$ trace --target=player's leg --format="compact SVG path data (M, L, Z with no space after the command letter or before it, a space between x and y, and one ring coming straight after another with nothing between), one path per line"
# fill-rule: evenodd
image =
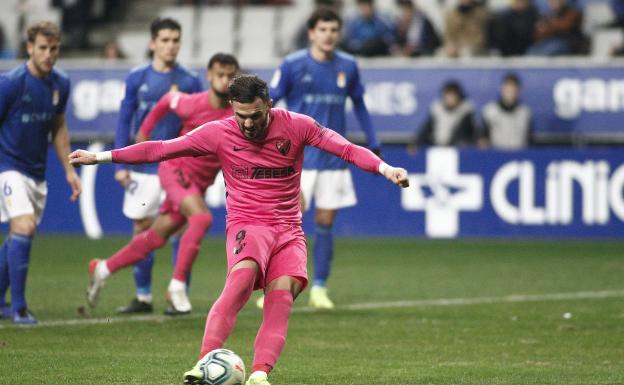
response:
M6 302L6 295L8 291L10 283L9 271L8 264L8 245L10 241L10 233L5 239L3 243L0 247L0 319L7 319L11 318L11 304Z
M180 207L182 212L187 219L188 225L180 240L180 247L172 279L169 285L167 296L171 307L165 311L165 314L170 315L186 314L190 312L192 307L187 295L187 282L193 264L197 256L202 240L212 224L213 218L203 198L203 194L198 191L185 196L182 200Z
M113 273L120 269L134 264L147 256L155 250L163 246L169 236L177 231L186 222L181 215L165 214L157 217L150 228L134 237L129 243L106 260L92 260L89 266L91 278L91 282L87 292L87 297L88 303L92 306L96 305L99 294L107 278Z
M130 173L131 182L124 195L123 212L125 216L133 220L133 237L149 229L158 213L158 209L160 205L162 191L157 175L141 173L132 171ZM135 283L136 291L136 295L129 305L118 308L117 311L125 314L147 312L152 312L152 294L151 290L152 272L154 261L154 253L149 253L145 258L140 260L133 268L133 276Z
M267 376L275 366L285 344L289 319L294 301L307 284L307 253L304 235L300 227L294 227L280 232L277 248L278 252L271 257L266 275L265 300L263 311L263 320L256 337L251 375L247 385L268 385Z
M47 196L47 186L45 181L36 181L16 171L7 171L0 173L0 183L2 190L0 205L2 221L9 221L10 233L5 241L2 252L6 257L3 275L3 296L6 290L8 271L8 282L11 292L12 305L8 315L12 317L15 324L32 324L37 322L28 309L25 296L27 278L32 240L44 209Z
M356 198L349 170L327 170L319 172L315 190L315 226L313 251L314 271L313 283L310 293L310 306L319 309L334 309L334 304L327 294L326 283L330 275L334 254L334 244L333 227L338 209L355 205Z

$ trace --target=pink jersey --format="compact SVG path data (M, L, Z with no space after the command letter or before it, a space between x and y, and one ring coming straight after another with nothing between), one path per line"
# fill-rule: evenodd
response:
M214 109L209 102L209 91L190 94L178 92L170 92L164 95L145 118L139 130L148 139L157 122L170 112L174 113L182 120L182 127L179 135L182 136L197 127L207 122L228 118L234 114L229 103L226 108ZM167 162L169 167L181 168L199 186L203 189L211 186L221 166L219 160L214 153L205 156L173 159Z
M113 163L139 163L160 161L183 156L198 156L215 153L222 165L226 185L227 199L227 223L244 221L254 223L277 224L301 224L301 214L299 204L300 182L304 146L312 145L335 155L369 172L377 173L382 160L366 149L351 143L335 132L322 126L307 116L274 107L270 112L270 118L267 136L262 142L253 142L244 138L234 117L219 121L209 122L181 137L166 141L145 142L112 151Z

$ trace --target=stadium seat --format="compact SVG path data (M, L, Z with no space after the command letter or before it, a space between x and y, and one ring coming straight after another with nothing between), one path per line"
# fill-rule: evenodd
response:
M591 55L594 57L607 57L611 56L613 48L621 46L624 42L624 35L621 29L613 28L615 29L610 29L600 30L593 32L592 37L592 42Z
M9 1L6 3L0 1L1 6L0 7L0 24L2 28L5 35L5 41L9 49L16 51L19 47L20 40L20 34L18 28L19 18L17 12L14 8L9 7Z
M235 9L232 7L204 7L199 16L199 28L195 28L198 41L198 51L195 59L201 62L206 61L214 54L218 52L229 53L234 53L234 35Z
M593 33L596 29L609 23L614 20L614 15L610 5L608 2L599 2L595 1L587 4L584 9L583 22L583 32L589 35Z
M280 7L277 12L277 19L278 17L276 36L277 40L276 44L279 55L284 55L294 50L293 42L298 32L306 23L307 18L313 10L310 3L307 4L284 7Z
M145 31L127 31L119 34L118 39L118 43L121 49L121 51L127 53L128 59L137 62L141 62L146 58L150 36L149 32Z
M239 35L239 46L238 55L242 65L267 63L277 58L275 33L276 31L276 7L266 6L251 6L242 9L240 14Z
M183 63L189 63L194 59L196 40L198 38L196 22L196 14L193 6L179 6L175 7L167 7L162 9L160 13L160 17L170 17L178 21L182 26L182 31L181 48L178 56L178 60Z
M43 21L50 21L60 26L62 19L62 13L60 9L52 8L43 8L41 9L37 8L33 8L32 10L25 13L25 26L27 27L38 22Z

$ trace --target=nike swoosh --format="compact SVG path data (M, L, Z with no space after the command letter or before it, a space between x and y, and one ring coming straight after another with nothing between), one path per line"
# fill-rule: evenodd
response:
M247 147L246 146L240 147L234 146L233 149L233 151L238 152L236 151L241 151L247 149Z

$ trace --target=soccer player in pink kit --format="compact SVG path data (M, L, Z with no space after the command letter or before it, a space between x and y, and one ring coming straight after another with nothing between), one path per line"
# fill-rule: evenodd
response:
M209 312L206 322L200 357L210 351L222 347L235 325L237 314L248 300L254 289L264 289L265 297L263 320L256 337L252 370L246 385L270 385L266 377L275 365L285 343L289 318L294 300L307 285L306 256L306 242L301 226L301 214L299 202L300 184L304 146L311 145L333 154L367 171L383 175L393 183L407 187L407 170L390 166L368 150L351 143L339 135L304 115L272 107L267 84L254 75L242 75L235 78L229 88L231 101L235 115L229 119L208 123L179 138L166 141L144 142L120 149L98 153L78 150L70 154L70 163L75 165L107 162L130 163L154 162L184 156L199 156L212 153L217 155L223 167L227 194L227 215L226 246L228 273L222 293ZM184 374L184 383L199 384L203 382L203 374L198 365ZM96 269L93 279L96 287L108 273L105 269Z
M160 208L160 213L150 228L133 238L129 243L106 261L95 259L90 263L90 270L95 271L100 264L105 264L108 271L113 272L142 260L153 250L164 245L167 239L183 227L187 221L188 225L182 236L173 275L167 290L167 297L170 307L164 311L166 315L189 314L192 307L187 295L187 280L193 263L198 253L201 241L212 223L212 216L204 200L205 191L212 184L221 167L219 160L213 153L202 156L172 159L160 164L158 170L161 184L168 195ZM189 94L178 92L169 92L162 97L144 120L137 135L136 141L140 142L149 138L152 130L161 118L171 111L181 119L183 125L179 135L183 135L204 123L234 116L228 100L227 86L239 69L237 58L228 54L214 54L208 64L207 79L211 88L204 92ZM89 286L87 300L91 306L95 306L99 295L99 289Z

